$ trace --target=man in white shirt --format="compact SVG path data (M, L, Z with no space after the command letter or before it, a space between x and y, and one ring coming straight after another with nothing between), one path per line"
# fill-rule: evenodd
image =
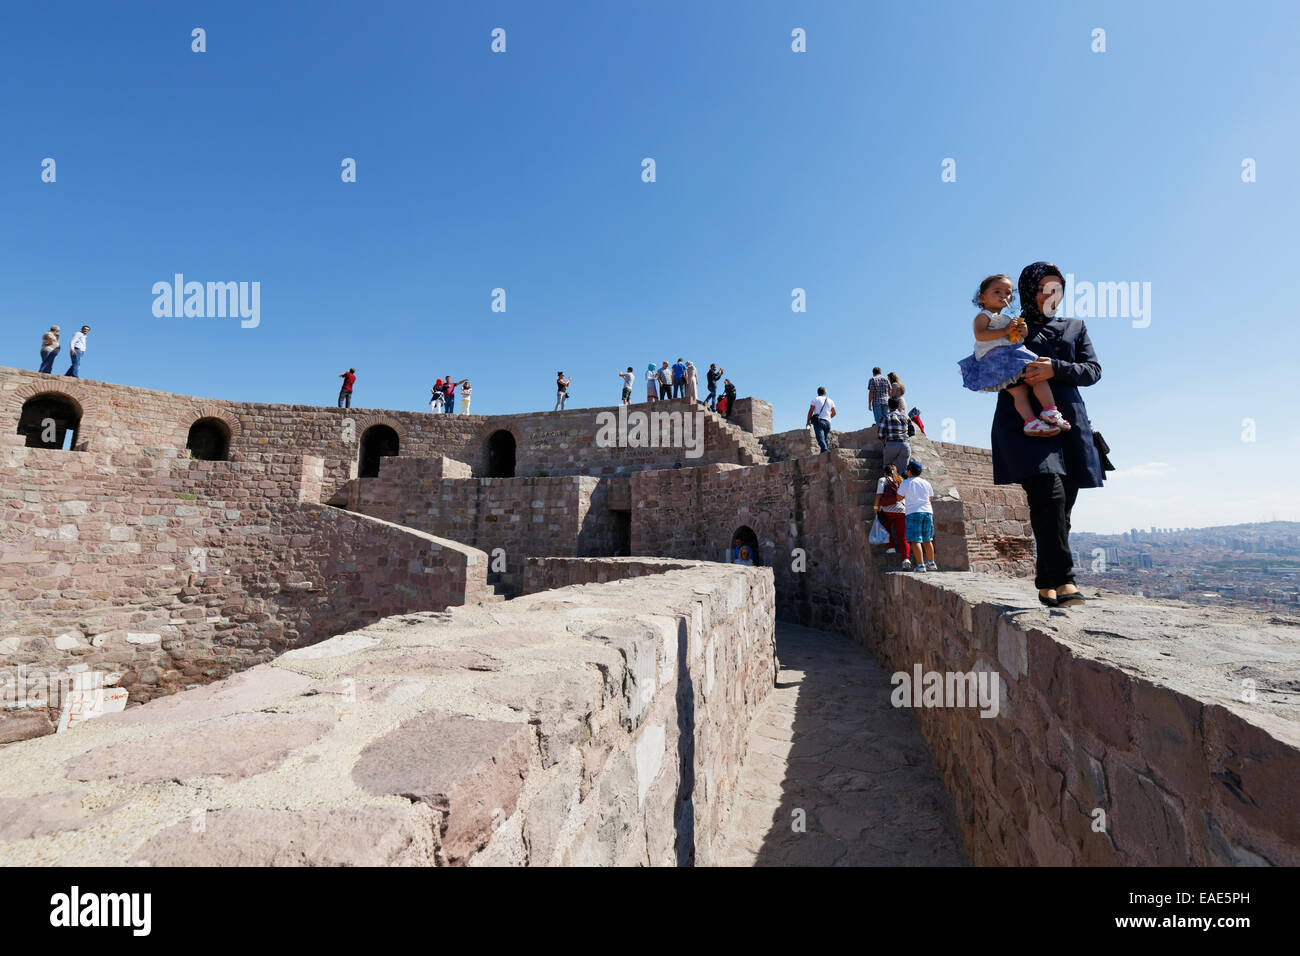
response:
M915 568L918 572L937 571L937 566L934 560L933 535L933 510L932 505L933 489L930 483L920 476L924 470L920 462L912 461L908 466L908 478L901 483L898 490L904 501L906 516L906 538L916 558ZM904 570L910 570L910 562L905 560L902 565Z
M825 387L818 387L817 396L811 402L807 417L806 426L811 425L814 430L821 452L827 452L829 448L828 442L831 430L831 419L837 414L834 401L827 396Z
M90 326L84 324L80 330L73 338L70 349L71 365L64 376L78 377L81 360L86 350L86 336L90 330Z
M619 376L623 383L621 399L621 403L625 405L631 405L631 400L632 388L635 378L633 367L629 366L625 372L620 372Z

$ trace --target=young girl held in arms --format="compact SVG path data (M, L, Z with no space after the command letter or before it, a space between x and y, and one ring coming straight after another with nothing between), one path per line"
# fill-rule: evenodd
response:
M1052 437L1073 426L1058 411L1048 381L1041 381L1031 388L1043 411L1035 415L1029 400L1030 387L1020 378L1024 367L1039 357L1022 345L1027 329L1027 323L1004 313L1014 296L1014 288L1009 275L992 275L983 280L973 301L981 310L972 321L976 341L973 354L959 362L965 387L972 390L994 392L1005 390L1012 396L1017 411L1024 422L1024 434L1033 437Z

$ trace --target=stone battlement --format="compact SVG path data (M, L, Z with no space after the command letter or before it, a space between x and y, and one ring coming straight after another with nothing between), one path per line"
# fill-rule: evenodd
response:
M835 433L832 451L820 455L806 429L772 435L770 405L743 399L731 422L679 399L653 409L700 422L698 455L668 443L605 443L597 436L617 407L487 417L215 401L0 369L0 611L0 680L9 675L0 729L8 773L0 781L0 861L101 863L709 863L735 789L748 721L772 685L774 619L846 634L899 674L981 674L1000 691L985 717L976 708L916 706L914 718L934 754L972 860L989 864L1300 864L1300 839L1290 797L1300 766L1299 660L1290 622L1103 595L1075 615L1038 608L1026 581L1034 550L1022 490L993 484L989 451L914 437L913 450L934 488L937 574L902 576L867 540L882 453L872 429ZM67 707L32 696L35 686L69 678L77 685ZM756 568L722 564L737 538L751 550Z
M530 560L529 576L545 587L583 581L500 606L393 618L288 655L216 685L98 720L68 737L17 744L5 752L12 771L0 785L0 860L7 864L62 863L68 839L80 863L227 864L708 863L733 796L746 723L770 687L773 592L768 571L658 559L561 559ZM927 702L912 709L936 759L974 863L993 865L1296 865L1300 852L1290 792L1300 766L1300 702L1291 691L1300 660L1289 626L1253 616L1103 595L1084 620L1044 609L1016 609L1022 590L988 575L892 576L875 590L858 635L897 673L977 671L996 676L1000 690L991 713ZM1243 673L1259 677L1258 695L1242 700ZM203 791L185 785L195 775L210 782Z
M600 447L598 420L619 407L485 417L216 401L16 370L0 370L0 406L11 420L0 436L0 610L0 668L25 667L27 683L82 668L117 677L133 704L209 681L386 615L495 600L523 591L529 558L637 555L719 561L739 534L775 573L778 615L849 634L854 606L847 588L863 541L879 451L868 432L836 434L841 451L822 457L792 441L774 463L755 434L681 399L642 407L703 421L702 455L671 447ZM1005 554L1023 555L1028 534L1018 490L988 489L969 479L980 459L950 482L934 449L919 437L915 447L941 497L936 506L938 559L948 567L1000 570L976 495L1006 497L993 535ZM50 732L60 718L57 706L0 712L0 740ZM737 402L736 422L770 433L771 407L757 398ZM51 429L74 451L46 447Z
M1090 601L1085 615L1025 607L1025 588L989 575L944 574L925 576L894 575L873 592L858 637L887 668L904 673L985 671L998 674L1002 690L997 717L983 718L975 708L920 706L913 711L942 774L974 863L991 865L1300 865L1300 817L1294 811L1294 787L1300 776L1300 656L1296 623L1253 612L1218 610L1105 594Z
M510 604L395 617L288 654L222 682L90 722L75 733L9 746L0 791L0 864L15 865L148 863L154 865L707 864L734 794L749 718L774 684L773 595L769 570L698 564L637 580L561 589ZM618 561L604 561L602 574L618 577Z
M722 461L749 465L767 461L756 438L738 425L683 399L638 407L664 413L704 412L705 446L703 457L692 457L681 447L603 448L597 446L600 413L617 412L619 405L504 415L436 415L420 412L241 402L209 399L0 367L0 412L13 423L3 430L11 435L26 411L30 420L54 415L64 433L63 415L73 426L77 451L112 452L149 449L151 454L188 454L195 423L202 423L225 445L222 456L235 460L267 450L318 457L324 462L323 482L327 498L337 493L350 478L377 472L378 459L386 455L426 458L444 457L465 463L476 478L584 474L609 477L649 468L689 467ZM745 424L770 427L770 406L756 398L746 401Z

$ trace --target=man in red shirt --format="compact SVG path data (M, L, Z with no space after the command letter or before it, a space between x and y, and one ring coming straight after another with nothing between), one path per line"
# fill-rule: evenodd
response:
M345 407L350 408L353 386L356 377L354 367L339 376L343 381L338 400L338 408L344 408Z

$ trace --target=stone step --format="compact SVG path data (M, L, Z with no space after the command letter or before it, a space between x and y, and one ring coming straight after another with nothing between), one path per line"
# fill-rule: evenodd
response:
M706 423L712 423L716 429L739 446L739 463L751 465L766 464L770 461L758 438L739 426L728 422L723 416L701 405L706 415Z

